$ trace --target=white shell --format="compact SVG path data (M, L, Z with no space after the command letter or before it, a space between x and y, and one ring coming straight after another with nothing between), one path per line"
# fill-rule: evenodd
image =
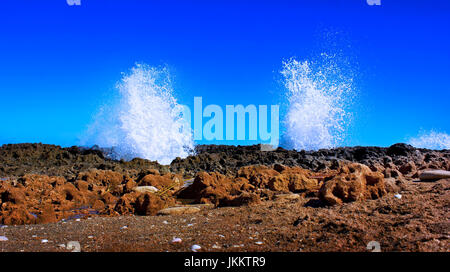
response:
M175 238L170 242L173 243L181 243L182 241L182 239L180 238Z
M197 250L201 249L201 246L197 245L193 245L191 248L191 249L193 252L197 252Z

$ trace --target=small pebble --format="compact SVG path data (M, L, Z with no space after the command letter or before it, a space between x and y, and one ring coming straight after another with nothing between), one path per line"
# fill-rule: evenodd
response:
M95 237L93 236L88 236L89 239L93 239Z
M402 197L402 195L400 194L395 194L394 197L398 199L401 199Z
M43 239L42 238L41 243L48 243L48 240L47 239Z
M255 243L255 244L260 245L264 244L263 243L262 241L258 241L256 242Z
M161 222L164 224L170 224L166 221Z
M191 248L191 250L194 252L198 252L196 251L201 249L201 246L197 245L193 245Z
M8 238L5 236L0 236L0 241L8 241Z
M81 220L82 219L77 219L74 221L80 222Z
M189 227L193 226L193 224L188 224L187 227Z
M173 243L181 243L182 241L182 239L180 238L175 238L170 242Z
M121 227L121 229L127 229L128 227L129 226L125 226Z

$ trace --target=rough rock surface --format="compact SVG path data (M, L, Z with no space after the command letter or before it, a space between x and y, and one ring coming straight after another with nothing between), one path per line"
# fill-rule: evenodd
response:
M417 169L410 169L405 166L401 171L409 171L409 174L414 175L416 170L431 169L435 169L450 170L450 150L437 151L422 149L417 149L409 145L403 144L396 144L388 148L378 147L347 147L343 148L327 149L316 151L303 151L287 150L280 147L274 151L261 151L260 145L248 146L233 146L215 145L197 146L196 150L197 155L190 156L184 159L176 159L171 163L170 167L172 171L181 173L189 176L193 176L200 171L215 171L227 175L233 176L240 167L248 165L272 165L277 163L291 167L296 166L317 172L326 169L337 169L342 161L358 162L366 165L372 168L393 166L399 168L410 162L414 164Z
M152 183L162 189L166 188L163 194L151 193L143 191L139 192L133 191L137 183L127 176L108 170L91 170L79 173L74 180L69 181L62 177L52 177L44 175L27 174L17 179L9 179L1 181L0 186L0 224L12 225L56 222L65 219L78 218L96 215L107 215L111 216L128 214L147 215L155 215L159 210L176 204L176 200L171 195L177 189L166 186L168 177L160 179L161 183Z
M428 171L423 171L419 176L420 180L436 180L450 178L450 171L438 170L426 170Z
M367 245L370 241L379 241L382 252L448 252L450 247L450 226L449 222L450 180L440 180L436 182L408 182L400 200L389 194L376 200L352 202L342 205L328 206L324 207L315 205L319 198L302 198L290 201L265 201L258 205L212 209L206 209L194 214L153 216L94 217L87 220L58 222L40 225L22 225L0 228L0 236L6 236L9 240L0 242L0 251L29 252L46 251L70 252L68 248L58 246L73 241L78 241L82 252L121 252L125 251L140 252L190 252L192 244L199 244L204 252L265 252L269 251L284 252L368 252ZM181 243L172 243L174 237L181 238ZM48 243L41 243L41 239L48 239Z
M374 172L364 165L355 163L346 165L341 168L336 175L329 180L326 180L320 190L319 196L322 201L329 205L341 204L344 202L350 202L371 199L376 199L381 197L387 193L384 182L384 175L378 172Z
M76 147L62 148L59 146L43 144L8 144L0 147L0 177L17 177L26 174L40 174L52 176L62 176L68 179L72 179L79 173L90 169L109 170L132 176L138 175L141 171L149 169L156 169L163 173L169 172L168 167L157 164L159 163L137 158L130 161L117 161L109 159L100 149L96 148L86 149L88 148Z
M201 172L197 174L192 185L181 191L177 196L180 198L193 199L195 203L212 203L218 206L238 206L248 204L257 204L263 199L271 199L275 193L285 193L287 192L300 193L307 195L316 194L319 188L319 183L317 179L312 178L313 174L311 171L302 169L298 167L291 168L280 165L275 165L272 167L258 165L242 167L238 172L234 179L216 172L211 173Z
M105 150L97 147L89 148L74 147L62 148L58 146L42 144L8 144L0 147L0 177L17 177L27 174L42 174L52 176L62 176L68 179L72 179L79 173L90 169L111 170L134 178L146 171L150 174L157 172L163 175L170 172L193 177L200 171L217 172L226 175L234 176L241 167L251 165L263 165L270 166L277 163L291 167L296 166L317 172L326 169L332 170L338 168L343 161L358 162L373 168L391 168L395 165L396 171L400 170L412 176L418 171L426 169L437 169L450 171L450 150L434 151L435 150L418 149L405 144L396 144L388 148L376 147L351 147L321 150L317 151L298 151L279 148L274 151L261 151L260 145L246 146L202 145L196 147L196 154L183 159L178 158L173 161L170 166L164 166L154 162L137 158L130 161L118 161L110 159ZM407 165L412 162L415 168Z
M160 217L177 220L191 220L194 216L176 209L182 205L199 217L205 218L200 231L206 235L197 238L189 228L184 231L194 237L208 250L215 249L220 245L211 246L218 232L225 230L235 234L227 239L229 243L236 243L242 238L246 244L256 242L237 235L257 229L265 241L256 248L249 246L249 250L293 250L300 247L306 250L365 250L365 242L377 239L389 250L448 251L449 226L448 179L440 179L422 183L419 178L429 170L450 171L450 150L438 151L419 149L403 144L397 144L388 148L370 147L341 148L311 152L278 149L274 151L261 151L259 146L234 147L230 146L198 146L196 156L174 160L169 167L141 159L135 159L129 162L110 160L107 150L72 147L68 148L38 144L21 144L0 146L0 224L11 226L0 229L0 234L12 239L2 242L3 249L18 250L19 240L23 229L12 225L42 224L50 234L54 228L64 229L61 224L73 222L73 219L91 219L95 222L106 222L99 219L110 220L110 225L99 228L129 225L155 220L137 216L152 216L165 211L177 211ZM163 246L142 242L131 247L128 241L138 241L139 232L134 237L113 237L122 244L113 246L110 237L100 237L94 250L137 250L142 246L143 250L168 250ZM238 249L230 244L224 244L219 247L224 250ZM164 235L173 235L164 228L159 231ZM158 190L140 190L152 186ZM138 230L156 232L145 227ZM31 240L29 249L36 249ZM396 198L393 194L400 194L402 198ZM80 228L79 233L88 233ZM56 237L60 230L52 233Z

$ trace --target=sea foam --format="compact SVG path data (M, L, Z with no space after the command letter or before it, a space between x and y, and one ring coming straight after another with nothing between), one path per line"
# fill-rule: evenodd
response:
M423 148L437 150L441 150L445 149L450 150L450 135L442 132L438 132L433 130L431 131L426 132L422 132L416 137L412 138L407 142L411 145L418 148Z
M130 74L125 74L117 86L117 99L111 103L102 107L81 144L95 144L102 147L113 147L114 159L124 159L128 160L137 157L157 161L163 164L168 164L177 157L186 158L194 148L192 130L181 114L183 108L176 100L167 68L157 68L142 64L138 64L130 70Z
M285 131L283 139L288 148L293 148L297 150L315 150L323 148L332 148L340 145L344 142L347 130L352 118L352 114L348 110L354 96L353 83L353 77L351 73L345 73L339 66L335 57L324 54L322 54L319 62L303 61L299 61L293 58L283 62L283 69L281 73L284 77L284 84L286 88L286 96L288 103L288 108L284 120Z

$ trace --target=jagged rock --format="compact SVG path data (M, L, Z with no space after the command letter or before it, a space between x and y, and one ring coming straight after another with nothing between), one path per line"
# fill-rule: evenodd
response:
M238 182L234 182L229 178L221 174L217 173L213 173L200 172L196 176L192 185L186 188L179 193L178 197L188 199L194 199L196 203L211 203L217 205L219 204L220 199L225 198L231 194L240 192L240 188L245 181L242 179Z
M156 215L158 211L168 207L171 206L175 205L175 200L172 198L163 198L154 194L150 193L145 193L147 194L142 194L137 197L134 207L135 213L138 215Z
M116 212L123 215L130 214L134 214L135 209L134 206L136 200L139 194L135 192L131 192L133 193L128 193L121 196L115 205L113 210L109 210L107 214L114 214L114 212Z
M407 156L414 152L415 150L415 148L413 146L401 143L400 143L390 146L387 150L387 154L390 156Z
M320 189L319 194L320 199L325 203L329 205L334 205L343 203L368 199L376 199L386 194L383 174L371 171L367 166L357 163L353 163L342 167L334 177L329 180L325 181Z
M119 195L123 193L123 189L122 182L127 179L120 173L109 170L103 170L91 169L90 171L78 173L77 180L81 180L86 182L94 186L99 186L106 187L106 191L110 192L115 195Z
M113 216L124 214L153 215L159 210L176 204L175 199L168 194L163 196L147 195L149 190L154 192L155 187L135 187L135 182L122 174L111 171L91 169L76 176L73 181L68 181L62 177L51 177L44 175L25 175L16 180L5 180L0 182L0 224L17 224L53 223L66 218L78 218L95 214L101 214ZM138 188L135 193L134 188Z
M235 206L259 203L260 197L264 195L264 190L269 189L273 191L284 192L307 193L305 194L317 193L319 186L318 180L310 177L314 174L310 171L297 167L288 167L277 164L272 167L264 166L252 166L242 167L238 172L235 178L230 178L218 173L211 173L201 172L196 176L192 185L181 191L178 195L181 198L194 199L196 203L210 203L221 206Z
M156 214L158 210L177 205L175 197L185 198L182 203L206 203L208 207L249 205L258 203L262 200L272 200L277 193L295 193L301 197L318 196L332 204L381 197L385 191L399 192L406 183L406 179L418 178L423 169L450 170L450 150L436 151L417 148L398 143L388 148L374 147L352 147L313 151L297 151L280 148L273 151L262 152L260 146L198 146L197 155L174 160L170 166L164 166L142 159L134 159L130 161L112 161L98 149L70 148L38 144L18 145L5 145L0 147L0 224L28 224L50 222L75 216L80 217L91 213L114 216L124 214L136 214L147 215ZM351 162L359 162L368 166L371 172L354 167L355 173L343 169ZM135 189L139 186L154 186L161 191L171 188L160 197L145 190ZM168 172L169 168L195 178L183 188L183 176ZM385 178L383 191L382 178L373 172L383 173ZM424 180L437 177L426 176Z
M399 168L399 172L403 174L404 175L413 175L417 172L417 168L414 162L410 161L404 164Z
M172 194L181 188L182 188L183 185L181 176L169 173L168 174L162 175L153 174L149 174L145 176L141 179L137 181L139 187L146 186L151 186L156 188L159 190L163 190L167 193ZM166 190L164 189L170 188L170 190Z
M53 176L61 176L69 180L73 179L81 172L89 171L90 169L111 170L124 175L129 175L134 178L142 171L150 169L157 169L162 173L168 173L168 167L160 165L156 162L140 159L134 159L130 161L117 161L110 159L108 155L103 155L108 151L97 147L92 148L76 147L76 146L65 148L56 145L38 144L8 144L0 147L0 177L13 176L21 176L27 174L35 174Z
M270 179L268 186L270 189L274 191L299 193L304 192L314 192L318 191L319 187L317 179L310 178L313 174L309 171L296 167L294 168L285 168L280 174L275 176Z
M137 185L137 183L133 180L131 179L127 181L124 186L124 193L129 193L133 191L133 190Z
M390 178L385 178L385 187L387 192L397 193L405 189L405 183L404 181L400 179Z
M272 177L276 176L280 173L279 172L272 168L267 166L261 165L251 165L253 166L248 166L240 168L238 171L237 176L240 177L247 179L251 184L256 186L259 187L266 187ZM281 166L277 168L280 169Z

